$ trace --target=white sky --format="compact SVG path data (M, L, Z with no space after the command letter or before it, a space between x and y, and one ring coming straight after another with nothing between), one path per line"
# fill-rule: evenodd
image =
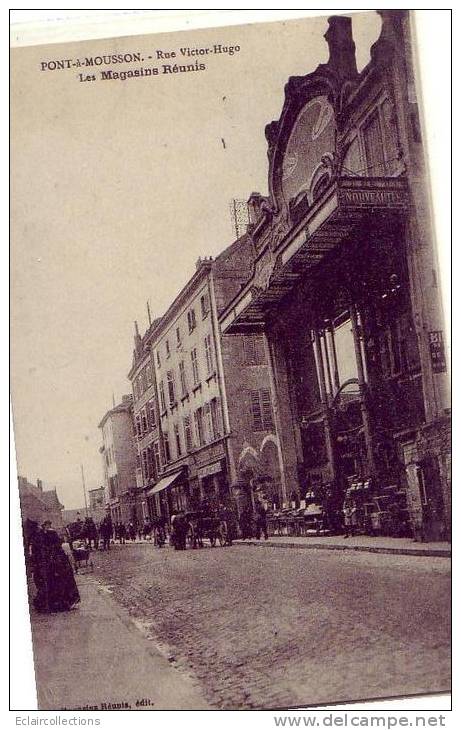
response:
M147 326L146 299L150 301L153 316L161 315L194 270L197 256L215 255L233 240L229 209L231 198L247 198L253 190L267 194L267 159L264 126L281 114L284 86L290 75L305 75L327 60L326 19L310 19L265 25L194 31L172 37L148 36L17 49L12 56L13 191L12 327L13 401L19 473L58 488L58 493L67 508L82 506L80 464L84 464L88 489L101 484L99 421L112 402L130 389L126 376L131 364L133 320L138 319L141 331ZM215 44L241 45L238 55L211 57L208 71L117 82L77 82L74 71L41 73L41 59L77 57L114 52ZM379 36L380 20L375 14L353 16L359 68L367 63L369 46Z

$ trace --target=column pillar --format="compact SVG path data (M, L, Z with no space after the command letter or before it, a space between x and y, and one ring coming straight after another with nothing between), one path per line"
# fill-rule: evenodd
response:
M368 463L369 463L372 475L375 470L374 457L372 445L371 426L369 414L366 399L366 391L363 362L362 357L362 350L360 336L357 319L357 313L355 305L351 303L349 310L352 327L353 336L357 367L360 394L361 398L361 409L363 422Z

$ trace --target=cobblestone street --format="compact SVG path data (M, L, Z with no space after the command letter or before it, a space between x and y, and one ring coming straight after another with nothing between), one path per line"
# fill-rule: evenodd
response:
M195 678L212 707L230 709L292 706L450 690L450 561L444 558L384 555L244 546L177 552L168 547L159 550L150 545L116 546L108 553L95 553L95 577L111 590L115 600L127 608L140 629L162 649L177 668Z

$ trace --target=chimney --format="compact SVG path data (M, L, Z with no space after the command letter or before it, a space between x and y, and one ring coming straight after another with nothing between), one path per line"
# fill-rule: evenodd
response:
M140 351L142 346L142 341L139 333L137 320L134 323L135 332L134 339L134 348L137 355Z
M355 45L352 34L352 18L345 16L333 16L328 19L329 26L324 36L329 46L329 58L328 65L340 75L344 78L351 78L358 74L357 70L355 52Z
M249 221L250 225L255 225L258 221L261 215L261 207L262 203L266 200L259 192L252 192L248 200Z

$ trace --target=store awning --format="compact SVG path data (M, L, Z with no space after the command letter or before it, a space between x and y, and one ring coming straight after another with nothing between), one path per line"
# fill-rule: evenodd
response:
M177 478L182 474L182 471L178 471L170 475L164 477L153 487L146 492L146 496L151 496L162 491L174 483Z
M338 246L351 240L356 230L370 225L370 220L397 214L409 206L406 180L402 178L384 178L342 177L336 179L319 199L308 210L304 216L281 241L274 252L269 246L266 253L256 260L253 277L222 313L220 319L222 333L233 334L263 331L268 315L276 309L287 294L298 286L299 281L311 272L316 265Z

